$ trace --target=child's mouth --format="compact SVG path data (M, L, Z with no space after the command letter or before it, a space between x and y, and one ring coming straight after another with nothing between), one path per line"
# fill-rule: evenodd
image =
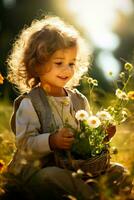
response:
M67 80L68 78L69 77L64 77L58 76L58 78L60 78L62 80Z

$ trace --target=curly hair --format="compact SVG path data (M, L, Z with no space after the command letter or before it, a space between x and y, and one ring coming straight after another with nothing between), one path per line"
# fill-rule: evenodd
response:
M68 82L66 86L70 88L78 84L81 77L88 69L89 61L89 51L88 46L84 40L73 26L67 24L58 17L54 16L48 16L39 20L34 20L30 27L25 27L22 31L18 36L13 46L11 53L7 58L8 70L8 77L9 81L16 85L21 92L27 92L40 83L40 80L37 72L37 68L42 64L48 61L48 60L52 55L55 51L76 46L78 50L78 55L77 66L76 71L72 79Z

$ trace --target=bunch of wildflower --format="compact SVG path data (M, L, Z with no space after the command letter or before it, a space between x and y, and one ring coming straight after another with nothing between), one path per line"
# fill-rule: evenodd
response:
M112 117L109 112L108 112L104 110L96 113L96 115L90 115L84 110L78 110L75 116L79 124L79 126L77 130L75 132L75 140L72 146L72 153L76 158L79 157L83 158L84 159L94 156L98 155L99 154L103 151L105 151L108 147L108 143L105 139L107 135L107 127L108 127L110 123L111 125Z
M92 103L93 100L92 97L94 88L98 86L98 81L95 79L94 79L91 77L84 76L84 77L87 81L89 88L89 92L90 104L93 105L93 101Z
M124 71L120 73L119 77L121 78L117 81L116 86L115 96L115 100L113 104L113 106L109 106L107 109L107 111L111 114L113 118L114 124L119 124L125 121L128 117L128 112L129 114L127 107L128 102L131 102L129 101L134 100L134 91L129 91L127 86L128 86L130 79L133 77L134 73L134 69L133 65L129 63L125 63L124 67ZM119 82L121 85L122 83L122 87L119 87L117 83Z
M93 79L90 77L86 77L87 81L89 85L90 93L89 95L90 99L91 113L94 113L89 115L85 110L79 110L76 114L76 116L75 116L78 121L79 126L77 130L75 130L75 141L73 145L72 146L72 151L73 155L77 157L88 158L100 154L104 151L106 151L109 147L109 141L106 140L108 133L107 131L109 126L119 124L123 122L127 119L128 115L127 104L130 100L134 100L134 91L128 91L127 87L130 80L134 74L134 68L132 64L128 63L127 62L124 66L124 71L120 73L119 78L120 76L119 80L117 80L115 93L114 98L114 103L106 108L96 113L95 112L93 108L92 99L92 95L94 87L98 86L98 84L97 80ZM119 81L121 86L123 87L117 85L118 81Z

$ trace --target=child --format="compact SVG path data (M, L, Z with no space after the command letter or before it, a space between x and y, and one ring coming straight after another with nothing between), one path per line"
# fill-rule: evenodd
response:
M58 164L55 152L59 151L63 153L62 156L64 157L66 153L71 147L74 140L74 133L68 128L64 127L64 122L68 119L68 123L74 127L77 127L77 122L75 119L75 115L76 111L83 109L90 112L90 108L87 99L81 93L71 88L77 85L81 77L88 70L88 49L84 41L73 27L64 23L60 18L48 16L48 17L33 22L30 27L24 29L15 43L11 54L8 59L9 71L9 78L24 94L17 99L14 112L11 123L13 129L16 135L16 145L17 149L13 159L9 166L9 171L25 183L31 190L35 199L63 199L67 197L67 195L80 196L82 200L99 198L90 185L85 184L83 180L72 176L72 171L64 168L62 165ZM118 171L120 175L120 179L118 184L124 183L122 178L127 176L123 167L115 165L110 168L114 171ZM109 134L114 135L115 129L109 129Z

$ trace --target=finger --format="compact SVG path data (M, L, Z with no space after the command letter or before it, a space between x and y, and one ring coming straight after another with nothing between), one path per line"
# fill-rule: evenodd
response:
M74 138L65 138L64 136L63 141L63 143L72 143L74 140Z
M64 135L67 136L65 135L70 135L68 136L73 135L73 132L68 128L62 128L58 131L60 132Z
M70 131L66 132L63 132L62 136L63 134L63 137L70 138L74 136L74 134Z

